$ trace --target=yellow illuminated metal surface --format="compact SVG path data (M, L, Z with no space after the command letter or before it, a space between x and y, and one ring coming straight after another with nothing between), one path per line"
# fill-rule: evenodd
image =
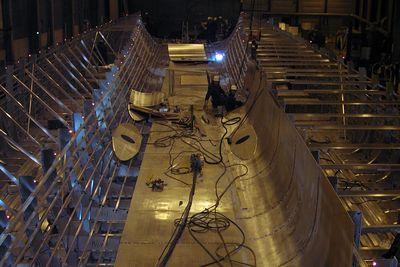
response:
M286 24L282 22L280 22L279 25L279 29L284 30L286 30L287 26L288 28L287 24Z
M180 84L183 85L189 85L202 86L206 86L208 85L208 81L206 76L202 75L182 75L181 78Z
M231 164L239 163L248 165L249 175L237 182L235 195L237 196L236 217L245 228L247 233L252 233L247 236L248 244L256 251L257 261L262 266L352 266L353 224L332 187L314 160L301 136L297 134L296 130L288 118L275 104L268 92L264 90L252 111L246 124L254 129L256 136L256 151L253 144L244 142L235 147L230 157ZM245 151L252 155L250 159L246 160L239 159ZM239 130L232 138L234 140L243 135ZM235 172L240 173L240 168Z
M136 91L137 90L131 90L130 99L130 103L136 106L143 107L149 107L157 105L161 103L164 99L164 94L161 92L148 93Z
M144 120L144 117L137 112L136 112L133 110L132 109L130 103L128 106L128 110L129 114L132 119L133 120L139 122Z
M206 61L208 60L206 54L204 44L168 44L168 48L169 56L171 61Z

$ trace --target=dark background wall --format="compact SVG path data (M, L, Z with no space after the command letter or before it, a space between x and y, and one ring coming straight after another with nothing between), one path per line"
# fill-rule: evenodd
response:
M128 4L129 11L132 12L141 10L144 13L148 13L149 28L152 34L162 37L172 37L180 35L181 32L182 22L187 21L189 22L189 28L191 29L196 25L200 24L201 21L206 20L208 16L220 16L235 22L240 12L240 0L149 0L145 1L139 0L131 0Z
M160 37L171 37L180 36L182 22L188 20L191 28L209 16L221 16L235 20L239 13L240 0L234 0L0 0L0 63L4 66L28 55L37 53L40 49L44 49L82 32L88 28L107 22L111 19L115 19L128 13L143 11L149 24L150 32Z
M180 37L182 22L187 20L191 29L209 16L220 16L231 20L233 25L239 13L240 0L0 0L0 65L9 64L47 47L53 45L82 32L89 27L93 27L123 15L141 10L149 23L148 27L151 33L160 37ZM323 12L356 13L369 21L378 21L388 15L387 26L394 39L394 47L400 47L399 33L400 1L396 0L256 0L256 8L274 12L278 11L295 12ZM252 0L244 0L245 7L251 4ZM400 53L397 49L394 53L399 59Z

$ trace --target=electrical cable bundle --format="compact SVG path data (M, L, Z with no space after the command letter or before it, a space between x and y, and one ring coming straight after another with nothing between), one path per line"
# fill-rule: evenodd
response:
M246 241L244 232L239 225L229 218L217 211L220 202L224 195L235 182L235 181L248 174L248 169L246 165L242 164L226 165L222 163L224 168L222 173L218 178L215 184L216 203L212 206L202 211L191 216L188 222L188 227L190 235L203 249L210 257L212 261L201 266L208 266L216 264L222 266L221 262L227 259L232 267L234 263L249 266L256 266L256 258L255 254L251 248L245 245L245 241ZM218 184L227 171L227 168L242 166L246 168L245 172L235 177L225 188L219 195L218 190ZM213 254L200 240L195 234L209 233L207 232L217 233L221 241L221 243L216 249ZM241 238L240 242L226 242L222 234L226 230L232 225L240 234ZM254 263L250 264L232 259L232 257L244 248L251 253ZM176 219L175 224L177 225L180 221Z
M201 266L208 266L216 264L222 266L221 261L229 260L230 265L237 264L248 266L256 266L256 256L253 250L249 247L245 245L245 234L239 225L229 218L217 211L221 200L226 193L236 181L248 173L248 167L243 164L226 165L223 160L222 149L223 141L228 133L227 126L239 124L235 131L239 129L247 119L255 104L262 93L263 72L261 71L259 85L255 97L249 108L243 118L237 117L225 121L221 117L221 124L224 129L224 133L219 141L218 155L207 150L201 142L208 141L213 145L212 140L203 140L196 137L196 133L193 128L178 130L169 125L161 124L171 129L174 134L161 138L155 141L154 145L160 147L170 147L169 152L169 167L165 174L169 177L191 187L188 203L180 218L175 220L175 228L170 239L164 248L158 260L158 266L165 266L173 252L175 247L179 241L185 227L187 227L191 236L202 248L210 257L212 261ZM203 156L205 163L212 165L223 165L223 171L217 179L215 185L216 203L203 211L188 217L192 203L196 184L196 175L193 175L192 186L172 175L189 174L192 170L187 167L176 168L174 161L185 153L198 152ZM196 235L209 232L217 233L222 242L212 254ZM245 168L245 172L233 178L221 193L218 192L218 185L221 179L225 176L227 169L235 166L241 166ZM241 242L225 242L222 233L232 226L241 234ZM253 260L252 264L234 260L232 257L244 248L251 253ZM176 156L173 159L171 153L177 139L188 145L194 149L193 151L182 151ZM250 29L252 29L255 4L255 0L252 0L252 12L251 16ZM240 68L240 75L243 71L247 55L244 54ZM250 43L246 43L246 52ZM189 142L194 140L194 144ZM171 172L172 176L167 173Z
M189 196L188 202L180 219L178 224L176 224L174 232L169 241L167 246L164 249L160 257L158 262L158 266L166 266L166 265L170 258L174 250L176 245L179 241L186 227L190 211L192 204L196 186L197 176L196 174L193 174L193 179ZM165 256L161 259L162 254L163 255Z
M165 266L186 226L191 236L203 249L210 257L212 261L202 266L208 266L213 264L217 264L221 266L222 261L229 260L230 264L239 263L248 266L256 266L256 260L254 252L250 248L245 245L245 235L243 230L232 220L217 211L220 201L232 185L239 179L248 174L248 167L243 164L225 165L222 154L222 144L228 132L227 126L238 124L241 120L239 116L225 121L221 117L221 123L224 128L224 133L219 141L218 151L218 155L211 152L205 148L202 142L210 142L214 147L213 140L204 140L196 136L196 131L187 129L184 125L179 125L181 128L176 128L169 125L157 122L157 123L170 129L171 135L159 138L153 144L159 147L170 147L169 152L169 167L165 174L169 177L191 187L188 204L179 219L175 219L175 228L171 237L160 256L158 262L158 266ZM203 211L190 216L188 216L192 202L196 180L194 179L191 185L171 175L178 175L187 174L193 171L188 167L176 167L175 160L185 153L197 153L203 156L205 163L212 165L222 164L223 170L215 182L215 187L216 203ZM213 253L209 251L196 235L210 232L217 233L220 238L221 243ZM245 168L245 172L237 176L219 193L218 186L220 181L225 175L228 168L236 167L241 166ZM232 226L240 233L241 239L239 242L229 243L225 242L222 233ZM232 259L232 257L243 249L249 250L255 262L251 264ZM172 151L177 139L194 149L182 151L172 158ZM172 172L170 176L168 172Z

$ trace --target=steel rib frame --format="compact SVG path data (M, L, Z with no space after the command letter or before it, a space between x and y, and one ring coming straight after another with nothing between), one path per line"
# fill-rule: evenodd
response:
M107 127L106 131L104 131L101 139L104 138L110 129L112 121L116 118L117 114L120 114L117 112L115 112L115 115L110 122ZM88 143L86 147L90 147L92 143L100 132L101 131L97 130ZM90 160L93 156L93 154L92 153L86 165L81 172L78 177L78 181L83 174L90 161ZM72 214L69 219L70 219L71 219L79 206L80 202L82 198L80 198L78 203L75 204L75 207ZM113 101L114 105L119 102L119 106L117 110L118 112L125 102L123 101ZM46 242L52 229L49 229L45 236L45 240L44 241ZM58 242L57 241L56 247L60 246L60 240L62 240L63 236L64 235L61 235ZM73 190L67 195L67 200L70 200L72 195ZM98 185L96 185L96 189L101 182L104 176L104 172L99 181ZM91 181L89 178L88 180L84 190L88 187ZM59 215L60 217L61 211L64 209L61 209L54 222L57 222ZM70 222L70 220L69 221L68 223L63 230L65 234L65 232ZM38 248L37 251L38 251L34 258L36 258L41 248ZM63 206L69 204L65 199L64 202ZM96 168L92 170L92 175L96 172ZM103 156L107 151L106 147L103 152ZM65 181L69 181L70 177L66 177ZM85 218L84 217L81 221L80 226L81 226ZM123 99L127 97L124 94L121 98ZM53 257L56 250L54 250L51 257ZM124 92L123 91L122 89L120 93ZM49 259L49 264L51 260L52 259ZM96 145L100 147L100 144ZM92 206L88 206L89 209ZM124 117L121 117L121 121L122 119ZM109 143L107 146L111 145ZM81 197L84 195L82 193ZM29 244L27 242L26 246ZM110 156L110 160L112 159ZM68 258L67 256L65 260ZM52 226L55 225L54 223ZM124 110L124 108L121 109ZM97 128L92 128L95 129ZM85 213L86 215L86 210ZM74 239L75 241L75 236ZM28 248L27 246L26 249Z
M335 105L342 106L344 113L340 114L331 114L305 113L301 114L291 113L290 116L294 119L299 119L308 117L311 118L325 117L330 118L327 116L332 116L332 117L345 119L346 118L361 119L365 119L364 114L353 114L348 110L343 108L345 108L344 97L341 102L329 103ZM287 75L289 77L296 77L296 73L301 73L303 69L297 68L296 69L290 68L293 66L285 66L288 64L281 64L284 68L270 68L268 64L264 64L261 60L261 64L266 72L271 71L271 74L275 70L277 74ZM376 120L380 119L391 118L398 118L398 112L395 114L375 114L377 115L371 114L367 114L367 117L371 119L371 118ZM330 69L323 69L317 72L320 73L328 73L335 72L339 74L337 76L340 80L342 77L346 79L346 72L341 71L337 72ZM338 170L343 171L349 171L345 169L350 165L343 164L337 168ZM374 87L377 85L372 84L370 79L367 79L367 81L363 83L372 87ZM346 90L343 90L343 86L341 91L336 94L343 97L346 93L347 95ZM375 167L387 167L385 166L381 166L376 164L372 167L368 165L364 165L372 169L373 171ZM284 53L282 53L278 56L275 57L276 61L279 61L282 57ZM314 126L318 126L318 128L322 128L319 125L319 121L314 122ZM275 50L275 52L279 53L275 46L271 46L276 49L270 49L271 53ZM376 103L376 106L385 106L386 103ZM307 132L314 133L314 129L307 129ZM301 125L297 125L298 129L302 130L303 128ZM394 103L387 103L389 107L389 105L398 106ZM285 67L288 67L288 71L290 69L291 73L285 71ZM370 101L365 101L365 105L370 104ZM318 144L313 144L316 148L318 151ZM329 149L329 144L326 144L326 149ZM313 121L309 121L312 128ZM346 124L341 128L347 127L347 121ZM307 70L302 73L309 73ZM262 49L261 52L266 51L265 49ZM365 94L368 94L368 90L366 90ZM290 96L290 91L286 94ZM343 66L342 65L339 61L339 66ZM283 91L283 97L286 95ZM317 84L322 82L316 81ZM313 89L307 89L304 91L311 90ZM320 145L325 149L325 148L324 145ZM333 166L327 165L328 168ZM287 36L286 32L283 36ZM305 63L303 67L307 67ZM308 74L303 76L308 77ZM299 104L300 105L304 103L300 103L300 99ZM311 103L314 105L319 105L317 104ZM346 167L344 169L339 167ZM327 96L330 93L326 93ZM299 124L303 122L299 121ZM377 129L380 126L376 126ZM362 127L359 127L361 131ZM389 166L394 164L388 164ZM275 64L279 65L280 63ZM362 95L362 92L359 93ZM390 226L387 228L390 229ZM278 94L279 97L279 91ZM284 50L286 49L281 49ZM300 91L302 90L297 90ZM366 128L368 127L363 127Z
M30 63L21 67L29 77L32 84L39 86L40 89L44 91L48 96L52 99L62 108L67 111L66 115L71 115L71 110L61 101L56 96L51 94L50 91L46 90L47 82L55 84L60 93L65 97L74 102L76 108L80 106L75 100L75 99L71 97L69 93L65 93L65 90L56 82L51 77L42 67L41 69L41 64L37 63L36 65ZM53 143L56 143L56 140L51 136L48 135L50 134L42 129L46 128L41 125L37 125L36 121L31 117L28 116L28 129L29 127L29 122L32 121L48 136ZM23 88L29 89L26 83L14 74L13 76ZM24 127L16 121L22 117L19 115L15 118L13 118L12 123L18 128ZM29 72L28 69L30 65L35 66L34 71L40 70L42 76L37 76L38 74L33 72ZM82 76L82 72L75 67L75 71L80 75L87 85L89 85L88 81ZM66 125L65 120L54 112L50 110L52 114L56 116L58 120L62 121ZM43 63L46 58L43 54L34 62L39 62L39 61ZM65 50L71 51L71 45L66 44L68 45L64 45ZM55 49L55 51L59 51L60 55L64 55L60 49ZM38 94L39 97L44 97L41 90ZM76 43L78 46L80 42L75 41L70 44ZM54 55L54 53L50 52L45 55ZM24 112L18 114L23 114L27 115L28 113ZM61 78L64 78L62 74L59 72ZM19 105L18 101L15 101L18 107ZM43 105L48 109L49 105ZM24 133L30 133L27 131L21 131ZM73 64L75 64L71 61L67 61ZM34 97L37 99L40 101L40 98ZM56 73L59 70L55 69ZM91 71L92 78L94 77ZM75 56L76 60L77 58L76 54ZM78 59L79 63L81 61ZM41 83L43 80L43 84Z
M90 142L87 144L86 148L88 148L95 139L95 138L99 132L98 130L95 135L91 138ZM78 159L79 160L75 163L75 167L79 162L79 161L82 157L82 154ZM83 138L78 144L79 145L82 141L83 143ZM113 103L119 102L121 101L116 101ZM78 147L77 145L75 152L78 148ZM63 172L66 170L64 169L61 171ZM83 171L85 170L82 170L81 174L83 174ZM103 99L107 98L106 97L105 95ZM55 203L54 201L51 203ZM44 216L43 216L44 218L46 217ZM67 179L66 181L68 181ZM40 251L39 249L38 251ZM64 187L64 184L63 185Z
M49 187L48 193L51 189ZM106 95L102 98L104 99L106 96ZM43 182L45 181L41 181ZM124 64L124 66L125 66L125 65ZM93 112L92 113L93 115ZM89 117L90 117L90 116L89 115ZM82 128L82 127L81 126L81 128ZM71 139L71 141L72 141L72 140ZM71 143L71 142L70 141L70 143ZM45 180L46 180L46 179L45 178ZM44 183L42 183L42 184L43 184Z

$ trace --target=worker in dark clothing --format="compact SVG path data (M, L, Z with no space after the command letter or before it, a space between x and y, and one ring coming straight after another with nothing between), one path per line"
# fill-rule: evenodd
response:
M241 101L239 101L236 99L237 87L236 85L232 85L229 92L228 96L227 96L225 105L226 109L228 112L233 110L239 107L243 104Z
M204 30L204 34L206 39L208 43L211 42L211 38L210 25L212 22L212 17L208 17L206 22L203 22L202 25L202 29Z
M216 41L216 36L218 28L217 22L217 18L209 18L207 26L207 32L208 40L207 38L208 43L211 43Z
M212 105L214 109L216 109L220 107L225 105L226 99L226 95L220 85L220 77L218 76L214 76L213 81L209 84L208 89L206 96L204 105L204 109L205 109L207 105L210 98L211 98Z
M315 44L319 47L324 47L326 42L325 36L322 32L321 28L318 26L316 26L314 30L310 33L310 41Z

